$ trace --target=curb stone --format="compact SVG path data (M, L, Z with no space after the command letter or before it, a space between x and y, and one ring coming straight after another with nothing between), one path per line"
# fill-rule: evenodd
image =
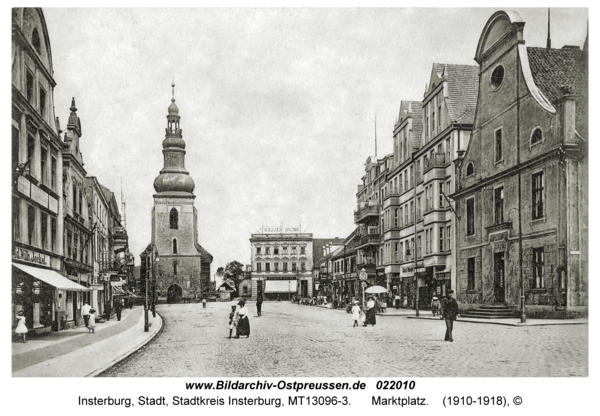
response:
M84 376L85 377L97 377L107 371L114 366L123 361L132 355L136 352L140 350L154 339L158 335L162 332L164 326L162 316L156 311L160 318L160 326L156 332L151 336L139 344L120 356L116 358L104 366Z

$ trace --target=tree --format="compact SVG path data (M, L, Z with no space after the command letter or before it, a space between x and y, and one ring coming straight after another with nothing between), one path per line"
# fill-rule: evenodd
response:
M230 279L234 282L235 286L235 290L237 291L239 284L243 278L244 275L243 264L239 262L234 260L234 261L228 263L225 268L224 275L226 279Z
M225 271L223 267L219 267L216 272L216 275L222 278L224 275L224 273Z

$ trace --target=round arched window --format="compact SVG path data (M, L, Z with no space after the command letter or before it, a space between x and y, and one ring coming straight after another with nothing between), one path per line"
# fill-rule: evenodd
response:
M470 176L474 174L474 167L473 163L469 163L467 166L467 176Z
M504 77L504 66L500 65L496 67L492 73L491 80L491 84L494 89L498 89L501 85L503 81Z
M170 219L169 217L170 223L170 229L178 229L178 212L176 208L172 208L170 212Z
M531 143L529 144L533 145L538 143L542 141L543 137L541 128L536 128L533 132L531 139Z

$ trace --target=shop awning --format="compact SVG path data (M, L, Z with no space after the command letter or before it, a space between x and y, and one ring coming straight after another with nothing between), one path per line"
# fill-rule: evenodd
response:
M119 283L115 282L111 282L113 296L128 296L124 289L123 289Z
M16 263L12 263L13 266L29 275L46 283L60 290L75 291L92 291L90 289L80 285L70 280L53 270L39 268Z
M297 290L297 280L267 280L265 283L265 287L264 292L267 293L295 293Z
M133 298L137 298L140 296L135 295L135 294L128 290L126 290L126 292L128 295L129 296Z

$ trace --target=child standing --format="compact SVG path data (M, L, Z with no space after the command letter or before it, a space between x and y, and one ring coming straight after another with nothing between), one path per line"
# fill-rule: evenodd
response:
M90 311L89 324L88 329L89 329L88 333L96 333L94 332L95 324L95 313L96 313L95 309L91 309Z
M234 305L230 307L232 308L232 309L229 316L229 329L230 331L229 338L230 340L232 336L232 332L235 326L235 320L236 310L235 312L236 306Z
M358 306L358 301L354 301L354 305L353 305L351 310L353 319L354 321L353 327L359 326L360 315L361 311L359 304Z
M431 307L433 316L439 315L440 309L440 303L437 297L434 296L432 300Z
M16 317L18 321L18 323L15 331L16 333L21 335L21 341L19 342L26 343L26 335L28 331L27 327L26 326L26 319L24 315L23 311L19 311Z

